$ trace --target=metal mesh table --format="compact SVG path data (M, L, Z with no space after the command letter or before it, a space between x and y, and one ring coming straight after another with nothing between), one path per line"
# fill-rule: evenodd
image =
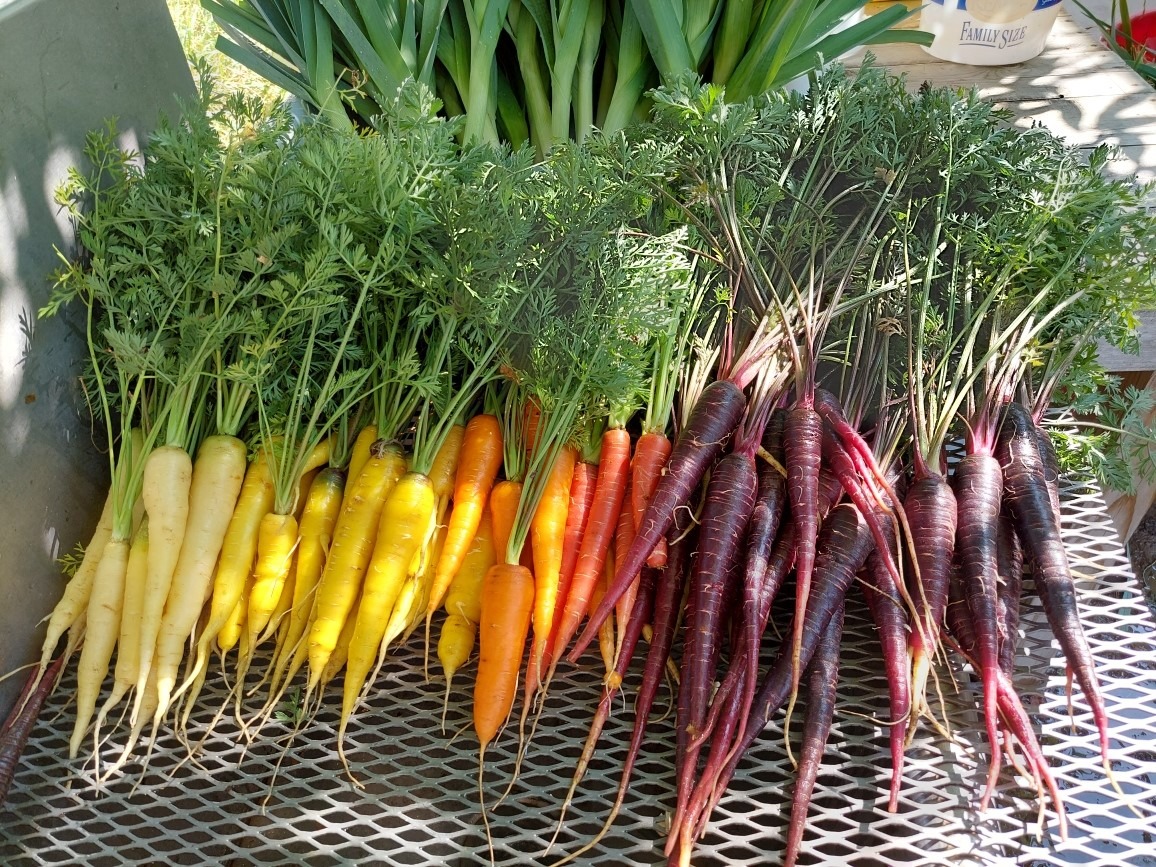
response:
M0 824L0 865L253 864L478 864L488 859L477 798L476 743L469 731L453 740L440 729L444 681L424 682L417 638L395 656L350 727L347 746L354 772L366 785L358 790L345 777L334 748L337 696L293 742L270 793L269 783L282 750L273 740L288 729L275 721L246 752L229 713L205 743L196 764L181 762L187 751L172 735L161 736L143 779L139 760L129 764L98 793L92 764L66 760L73 683L67 681L50 701L28 747ZM980 685L963 666L939 673L954 739L944 739L925 726L908 753L902 799L896 815L884 810L890 768L885 731L871 719L886 717L886 684L872 627L858 598L848 606L837 717L817 786L801 863L872 865L1156 865L1156 651L1153 647L1154 620L1094 486L1068 481L1064 489L1064 536L1080 585L1085 627L1096 659L1112 723L1113 765L1125 798L1112 791L1100 769L1094 727L1077 688L1073 717L1068 714L1063 663L1036 599L1025 597L1017 683L1068 804L1072 835L1066 843L1039 829L1034 787L1004 771L994 805L978 817L972 809L984 779L986 745L978 716ZM592 662L557 679L519 781L490 817L498 864L549 863L543 855L600 689L600 673ZM775 864L789 807L792 774L783 748L780 714L745 761L694 861L698 866ZM672 716L654 723L624 809L610 834L578 863L605 865L661 864L665 824L672 802ZM633 679L611 720L552 854L572 851L597 833L613 797L632 720ZM516 743L511 725L488 752L487 802L492 806L507 783ZM445 722L450 734L468 725L472 665L460 672ZM207 686L189 731L195 741L227 693L218 679ZM102 750L102 763L118 756L123 737L118 731Z

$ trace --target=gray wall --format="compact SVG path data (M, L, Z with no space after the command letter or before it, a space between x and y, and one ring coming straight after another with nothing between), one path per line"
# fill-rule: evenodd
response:
M75 375L85 346L79 317L72 315L36 323L35 313L50 293L49 275L56 265L54 246L71 251L71 231L52 201L53 192L69 166L81 157L86 132L115 115L125 143L135 149L161 112L175 113L174 95L192 96L192 79L163 0L18 0L14 4L0 0L0 674L35 658L44 632L39 622L51 609L65 584L54 558L89 536L100 510L108 475L102 436L92 431ZM6 713L20 685L20 677L0 685L0 712Z

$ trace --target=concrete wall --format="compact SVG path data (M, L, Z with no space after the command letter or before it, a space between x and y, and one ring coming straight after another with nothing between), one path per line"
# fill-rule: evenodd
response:
M35 658L44 633L38 621L50 611L65 584L54 558L89 537L100 510L108 476L103 437L92 431L76 376L84 346L82 320L74 314L37 323L35 315L50 293L49 275L58 263L53 245L69 253L73 233L53 202L53 192L69 167L81 158L85 134L114 115L126 146L137 147L161 111L175 113L174 95L192 96L192 79L163 0L19 0L13 3L0 0L0 674ZM17 677L0 685L0 712L6 713L21 683Z

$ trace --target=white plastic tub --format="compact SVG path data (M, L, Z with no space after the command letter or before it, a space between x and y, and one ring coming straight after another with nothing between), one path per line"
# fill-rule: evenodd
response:
M1018 63L1034 58L1042 51L1060 9L1061 0L928 0L921 10L920 28L934 36L933 44L925 49L932 55L951 62L975 65L1002 65Z

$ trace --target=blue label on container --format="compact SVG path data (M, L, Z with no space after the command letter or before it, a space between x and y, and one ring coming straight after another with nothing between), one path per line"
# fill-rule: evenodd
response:
M1058 5L1062 0L1037 0L1033 10L1031 11L1038 11ZM960 10L966 10L967 6L967 0L954 0L955 7ZM946 5L952 0L929 0L937 5Z

